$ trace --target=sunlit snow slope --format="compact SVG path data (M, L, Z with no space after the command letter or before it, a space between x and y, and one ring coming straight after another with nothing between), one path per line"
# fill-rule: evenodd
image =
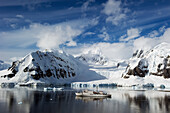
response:
M89 69L88 65L85 65L78 60L74 58L74 57L70 55L66 55L65 53L56 51L54 52L47 52L37 51L29 54L21 60L14 62L13 63L13 64L9 69L5 71L1 71L0 74L1 78L1 82L7 81L5 82L25 83L35 83L39 82L49 84L62 84L69 83L77 81L81 82L85 81L89 81L102 79L106 78L102 76L93 71L89 70Z

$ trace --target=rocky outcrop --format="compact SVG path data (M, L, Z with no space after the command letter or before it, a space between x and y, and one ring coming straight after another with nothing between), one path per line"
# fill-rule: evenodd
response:
M108 58L107 58L104 56L99 48L92 48L88 50L86 50L80 54L75 57L80 60L84 63L90 64L91 66L91 64L94 65L104 65L108 63Z
M163 63L158 64L157 68L157 72L152 72L150 73L151 75L162 76L165 78L170 78L170 56L166 56L168 57L164 58Z
M135 57L140 58L144 52L144 50L137 50L135 51L137 52L133 53L133 57Z
M13 62L12 66L10 67L6 73L7 74L1 75L3 74L0 75L2 79L11 81L17 83L29 83L36 82L41 83L41 82L49 84L63 84L70 83L75 81L79 82L84 81L97 80L106 78L98 74L93 71L89 70L89 67L73 57L73 56L65 54L67 53L61 52L56 51L54 52L50 52L44 51L46 52L41 51L37 51L29 54L21 60Z
M130 65L127 66L125 75L122 76L125 78L129 78L129 75L139 76L140 77L144 77L148 74L149 70L148 67L148 63L146 59L141 59L138 64L137 66L132 69L131 69Z
M129 64L126 69L122 76L124 78L128 78L132 75L134 76L145 77L147 75L151 75L160 76L166 78L170 78L170 45L166 43L163 43L156 46L152 49L146 52L141 51L137 51L134 53L132 58L130 59Z
M98 64L103 65L107 63L107 62L106 58L103 57L99 55L87 56L89 55L82 55L76 58L78 58L78 59L84 62L86 62L90 64Z
M10 71L13 73L6 75L0 77L6 77L10 78L15 77L15 76L21 68L19 67L23 66L25 68L21 71L26 74L26 73L30 73L30 75L33 79L38 80L41 78L48 77L52 77L52 76L57 78L58 79L63 78L72 77L76 76L76 74L74 70L70 65L68 61L66 61L60 57L55 55L51 53L44 53L39 51L35 51L37 52L34 52L30 55L28 56L24 59L20 61L17 61L13 62L11 67L9 67L8 71ZM26 68L25 66L26 64L25 60L31 60L30 64L27 64ZM44 63L43 64L43 65L40 64ZM30 58L32 59L29 59Z

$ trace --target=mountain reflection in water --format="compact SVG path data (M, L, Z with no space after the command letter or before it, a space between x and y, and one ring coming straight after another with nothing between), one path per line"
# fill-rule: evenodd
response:
M25 88L19 88L7 89L3 88L5 89L0 89L0 113L89 113L87 112L94 113L161 113L166 113L170 112L170 92L147 91L136 91L122 90L104 89L107 91L112 94L112 98L94 98L86 97L84 98L75 96L75 90L71 90L57 91L56 92L50 91L45 92L41 90L37 90Z

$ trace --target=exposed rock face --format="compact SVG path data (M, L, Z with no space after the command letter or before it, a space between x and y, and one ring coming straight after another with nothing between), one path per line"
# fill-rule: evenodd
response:
M126 69L127 73L125 74L129 75L132 75L141 77L145 77L145 76L149 71L148 67L148 63L146 59L141 59L136 67L132 69L131 69L129 64ZM130 77L125 75L124 78L128 78Z
M76 75L74 70L75 69L71 68L71 64L63 59L54 55L53 53L45 53L39 51L35 52L34 52L30 55L29 55L24 59L20 61L17 61L13 62L12 66L7 70L12 71L12 73L8 75L7 75L3 77L7 77L11 78L14 77L17 72L20 71L19 68L22 65L24 67L23 72L26 73L30 73L31 77L34 79L39 80L40 78L49 77L54 76L52 77L57 77L57 79L61 78L74 77ZM28 62L26 62L24 61L27 60L32 60ZM31 62L30 63L30 64L27 63ZM27 66L24 65L28 64L27 65Z
M73 81L85 81L102 79L103 78L104 79L105 77L99 75L93 71L89 70L89 68L88 66L83 64L78 60L74 58L74 57L70 55L66 55L65 53L61 53L57 51L55 53L53 52L47 52L37 51L29 54L25 57L22 60L13 62L12 66L7 70L11 72L9 75L9 73L5 75L1 75L2 78L7 78L14 81L22 83L25 83L33 80L37 81L36 80L49 83L69 83Z
M95 55L91 56L91 59L89 56L85 55L82 55L78 57L77 58L82 61L87 62L90 64L92 63L95 64L99 64L103 65L107 63L107 60L103 57L99 55Z
M131 74L132 75L141 77L145 77L146 75L150 75L161 76L165 78L170 78L170 45L166 43L163 43L158 45L152 49L144 53L144 52L140 50L135 53L134 53L133 57L130 61L129 65L127 66L126 70L123 75L124 78L129 78Z
M133 53L133 57L135 57L140 58L141 56L144 52L144 50L137 50L135 51L137 52Z
M155 73L150 73L150 74L158 76L163 76L165 78L170 78L170 56L166 57L168 58L164 58L163 63L158 64L157 68L157 72Z
M80 55L77 56L77 59L81 60L82 62L94 65L98 64L97 65L99 64L100 65L106 65L104 64L108 63L108 59L105 57L104 56L101 51L102 50L96 49L94 47L94 51L93 49L85 51L85 52Z

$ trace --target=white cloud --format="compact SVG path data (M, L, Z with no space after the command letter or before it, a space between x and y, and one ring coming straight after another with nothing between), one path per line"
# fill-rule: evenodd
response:
M103 8L102 13L106 14L108 17L106 18L106 22L110 22L114 25L118 25L122 20L126 18L126 14L124 13L126 13L130 10L126 8L122 8L121 5L121 1L112 0L108 0L104 5L104 10Z
M121 6L121 1L109 0L105 3L107 4L104 4L104 8L103 12L107 15L110 16L111 15L120 14L121 10L120 4Z
M159 32L164 32L166 30L166 26L163 26L159 28Z
M89 4L95 2L95 0L87 0L82 6L82 10L85 11L88 9Z
M77 46L77 43L74 41L69 41L69 42L65 44L68 46Z
M146 51L152 48L158 44L164 42L170 43L170 28L166 29L163 35L159 37L153 37L155 38L141 36L141 37L138 38L133 40L129 40L126 42L113 43L105 42L91 44L87 44L79 45L78 47L74 48L67 48L66 51L67 52L74 55L79 54L88 49L97 49L101 50L102 53L107 57L115 60L118 59L130 59L128 58L132 57L133 52L137 50L138 49L142 49ZM123 36L122 35L123 39L125 37L127 37L127 35L132 36L130 35L134 33L132 33L129 31L130 32Z
M26 48L29 46L32 46L33 44L42 49L52 49L59 48L60 43L61 44L65 44L69 46L76 46L76 42L73 41L73 39L82 33L87 27L92 25L91 21L87 20L74 20L76 21L71 21L57 24L53 25L44 25L35 23L30 25L29 28L26 29L26 28L16 30L7 32L1 32L0 35L0 47L3 48Z
M105 31L103 33L98 35L99 38L103 38L105 42L106 41L109 41L110 37L108 33Z
M109 41L110 39L110 37L108 33L107 32L106 27L103 27L101 31L103 33L98 35L99 38L103 38L105 42L106 41Z
M142 36L142 37L139 38L133 41L135 42L133 43L134 47L133 49L134 51L139 49L148 50L152 48L153 47L158 44L159 40L158 42L158 37L157 39L155 38L146 38Z
M148 34L149 37L153 38L159 35L159 32L155 30Z
M87 32L83 34L84 37L90 35L95 35L97 33L91 32Z
M6 22L14 23L18 22L18 19L16 18L4 18L2 19Z
M121 36L119 40L122 41L128 41L135 38L140 36L140 32L142 32L137 28L132 28L127 30L127 34L122 36Z
M9 25L14 29L17 27L17 26L18 25L14 24Z
M24 18L24 16L23 15L19 15L19 14L15 16L18 18Z
M97 18L93 18L91 21L91 25L95 26L96 25L99 23L99 17L95 17Z
M77 54L84 53L84 51L89 50L96 51L94 50L99 50L103 53L102 54L111 59L126 59L131 57L133 52L133 44L129 43L116 43L102 42L104 43L100 42L102 43L88 44L84 44L76 48L65 48L65 50L66 52L74 55L77 56Z
M126 15L124 14L120 14L116 16L109 16L106 18L106 22L112 22L113 25L118 25L120 21L126 18Z
M29 53L35 51L34 49L16 49L10 48L12 49L0 49L0 60L2 60L10 63L19 59L20 58L25 56Z
M141 49L148 50L160 43L165 42L170 43L170 28L167 28L163 34L162 36L158 37L153 37L155 38L149 37L144 37L144 36L139 38L135 40L134 41L134 49Z
M161 43L162 42L166 42L170 43L170 28L167 28L164 33L160 38Z
M130 43L96 43L98 44L94 44L91 48L97 47L100 48L100 49L104 55L105 55L109 58L114 59L125 59L129 58L132 54L131 53L133 52L132 47Z
M73 37L74 38L82 33L83 30L76 28L74 28L70 25L57 25L59 26L55 26L48 28L50 27L45 28L41 31L37 37L38 39L37 45L39 48L46 49L54 49L59 48L59 45L66 43L68 41L69 41L68 46L75 46L76 44L77 43L73 41Z

